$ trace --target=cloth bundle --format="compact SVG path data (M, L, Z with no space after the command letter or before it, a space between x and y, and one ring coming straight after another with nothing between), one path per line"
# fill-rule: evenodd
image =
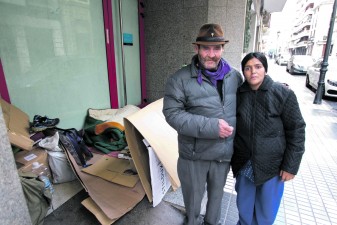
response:
M125 134L125 130L123 120L124 117L133 113L141 109L137 107L132 105L128 105L124 107L119 109L89 109L86 117L83 129L84 129L84 140L87 145L91 146L104 153L107 154L113 151L118 151L124 149L127 145Z

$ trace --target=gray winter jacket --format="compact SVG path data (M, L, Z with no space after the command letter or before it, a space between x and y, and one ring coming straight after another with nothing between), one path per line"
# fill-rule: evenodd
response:
M229 162L233 153L233 143L234 131L232 136L223 139L219 137L218 119L224 119L230 126L236 127L236 93L238 86L243 83L243 77L238 71L232 68L225 76L223 80L222 91L223 98L222 102L216 87L205 77L201 78L204 79L200 85L197 81L197 68L195 64L195 56L192 60L192 63L180 69L167 80L164 99L163 112L167 122L178 132L178 138L179 156L185 159L194 160L208 160L225 161Z

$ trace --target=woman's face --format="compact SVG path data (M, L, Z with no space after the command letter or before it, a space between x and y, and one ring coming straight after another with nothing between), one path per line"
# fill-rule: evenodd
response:
M266 74L265 69L262 63L256 58L253 58L249 60L244 67L244 75L251 88L254 90L257 90L262 83Z

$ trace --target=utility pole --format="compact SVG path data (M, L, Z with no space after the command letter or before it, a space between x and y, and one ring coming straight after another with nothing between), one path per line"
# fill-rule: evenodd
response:
M323 89L326 71L327 71L328 63L328 59L330 52L331 46L331 42L333 31L336 14L337 0L334 1L333 9L330 21L330 25L328 33L328 37L327 39L326 46L324 54L324 58L321 66L320 73L317 90L315 95L314 104L321 104L322 100L323 93Z

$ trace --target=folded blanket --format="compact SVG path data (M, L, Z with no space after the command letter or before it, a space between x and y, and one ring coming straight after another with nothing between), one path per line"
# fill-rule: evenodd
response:
M87 115L85 119L84 128L84 135L83 139L87 145L94 147L98 150L106 154L110 153L112 151L118 151L124 149L127 145L125 134L125 130L123 122L123 118L139 110L140 110L137 106L128 105L124 107L119 109L89 109Z

